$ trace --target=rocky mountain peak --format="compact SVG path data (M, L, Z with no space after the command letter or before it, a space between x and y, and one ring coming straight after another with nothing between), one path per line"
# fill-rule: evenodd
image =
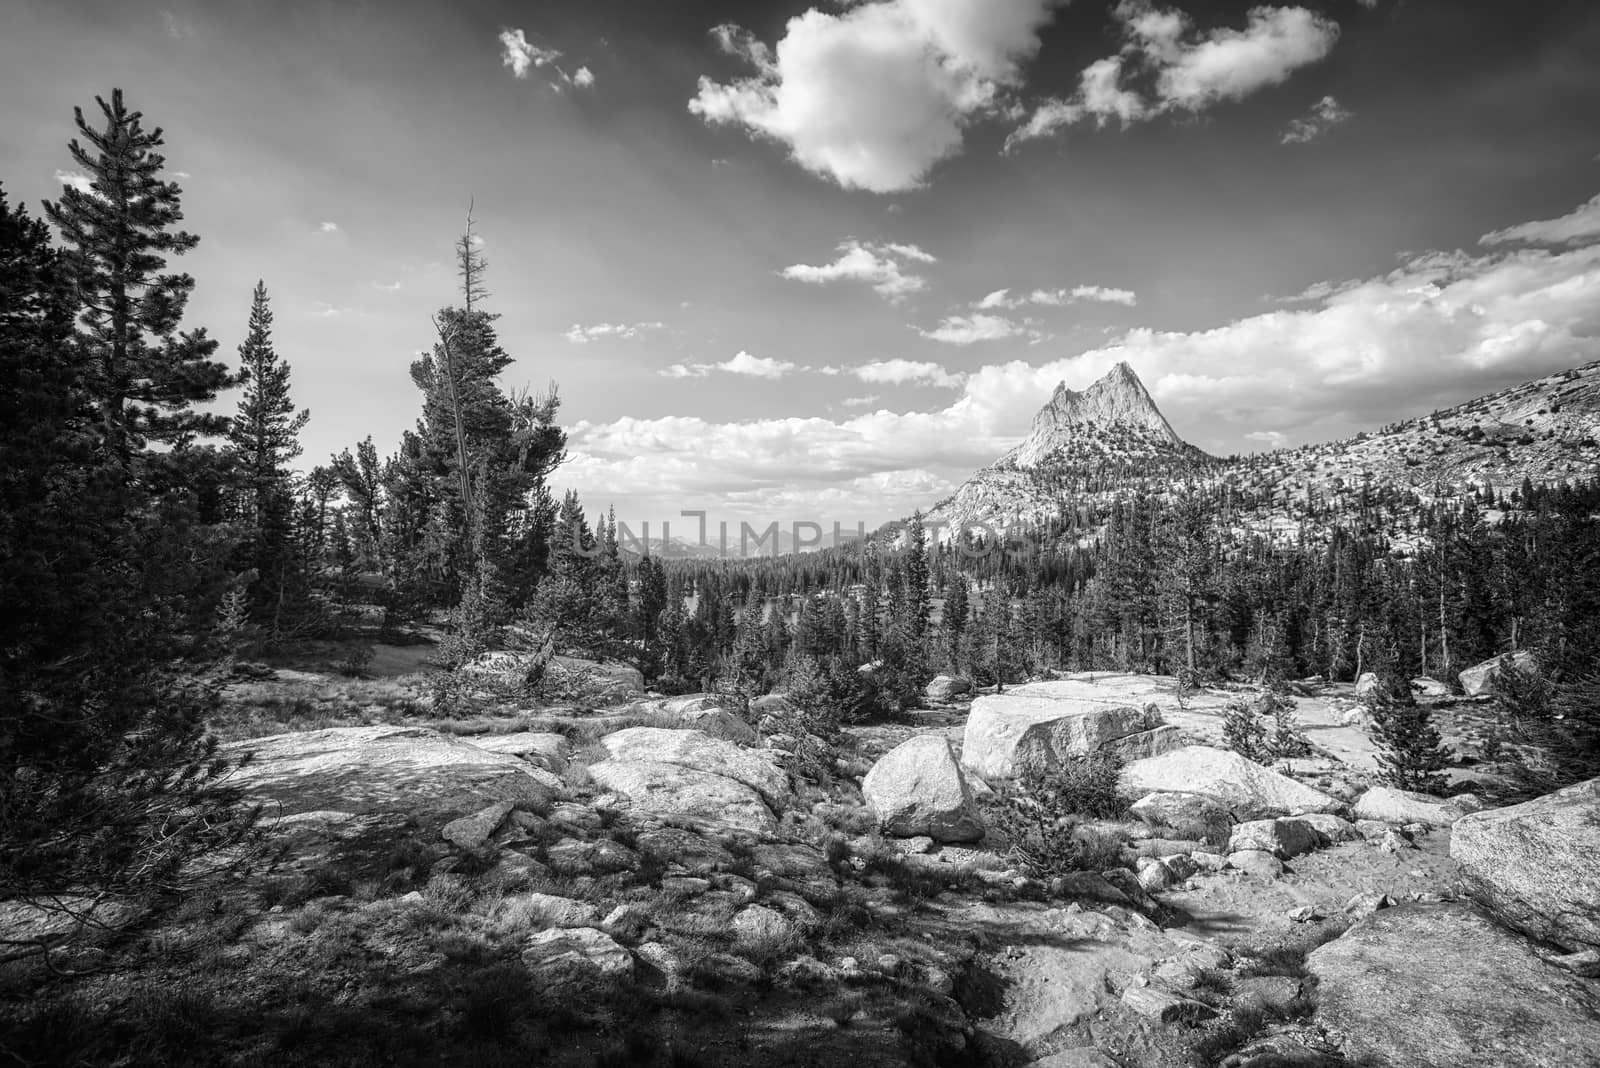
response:
M1118 434L1129 435L1138 441L1137 452L1166 448L1181 449L1186 447L1157 407L1132 367L1124 360L1081 392L1060 383L1049 401L1034 418L1028 438L1004 457L1000 463L1024 467L1036 466L1054 457L1081 452L1088 441Z

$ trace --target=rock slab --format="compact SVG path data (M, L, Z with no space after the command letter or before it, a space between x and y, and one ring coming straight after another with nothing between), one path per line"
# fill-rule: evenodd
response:
M1125 792L1138 796L1158 792L1189 792L1210 797L1227 807L1235 818L1242 820L1317 812L1333 812L1341 807L1339 800L1227 750L1206 746L1186 746L1152 757L1131 762L1123 769L1121 780Z
M1592 985L1543 960L1529 943L1462 904L1411 904L1372 913L1338 939L1315 950L1307 959L1308 972L1318 979L1318 1019L1346 1035L1345 1056L1409 1068L1569 1068L1600 1063L1600 994Z
M1572 951L1600 947L1600 777L1518 805L1467 815L1454 824L1450 855L1457 861L1469 893L1507 924L1534 937L1556 943Z

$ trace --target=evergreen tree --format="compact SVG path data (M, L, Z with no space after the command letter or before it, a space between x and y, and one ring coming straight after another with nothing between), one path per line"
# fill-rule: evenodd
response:
M309 420L309 410L296 411L289 393L290 366L277 355L271 339L272 316L264 283L259 280L254 290L247 337L239 349L244 390L228 434L242 469L247 531L243 555L258 575L252 591L258 617L271 625L274 635L281 634L287 612L301 611L310 592L306 581L306 559L294 541L293 495L288 464L302 453L298 435Z
M946 595L941 617L945 640L945 654L948 664L954 668L958 664L963 634L968 624L969 602L967 580L959 571L952 569L946 582Z
M920 509L914 513L906 529L907 544L901 576L904 603L903 616L908 637L919 642L927 631L930 615L929 570L927 552L927 537Z
M60 200L45 204L45 212L69 248L63 262L81 313L75 343L84 386L97 403L100 441L114 463L131 472L136 455L148 466L155 457L142 453L150 444L172 447L194 437L225 433L226 417L196 409L233 383L227 367L211 359L218 345L200 329L181 334L178 328L195 280L186 273L164 273L168 257L186 254L199 244L197 236L174 228L182 221L179 186L160 177L165 160L156 150L164 143L161 129L144 130L141 113L128 111L118 88L109 102L96 97L105 122L99 130L90 126L81 109L74 109L75 121L86 146L75 138L69 145L70 154L89 179L88 191L64 186Z
M1379 747L1378 761L1384 782L1393 787L1430 793L1443 793L1447 779L1440 773L1448 765L1449 754L1427 708L1417 703L1406 681L1386 665L1378 671L1378 687L1369 699L1374 739Z

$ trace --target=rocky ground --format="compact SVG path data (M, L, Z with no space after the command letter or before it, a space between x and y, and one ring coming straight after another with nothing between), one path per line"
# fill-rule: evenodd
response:
M1169 678L1080 674L972 698L959 680L935 680L926 711L819 740L785 698L652 697L626 665L563 662L562 704L496 699L438 718L420 674L426 646L382 647L361 680L336 675L333 662L245 671L229 690L229 750L256 754L238 779L265 808L271 849L255 872L190 900L158 921L71 933L59 918L14 908L0 919L12 934L58 929L51 968L81 977L47 980L36 961L0 971L8 1023L0 1048L20 1063L369 1064L963 1064L1081 1066L1249 1065L1548 1066L1600 1063L1599 788L1595 783L1510 809L1481 808L1494 789L1493 766L1471 762L1485 706L1419 686L1468 760L1451 771L1462 794L1445 801L1374 787L1373 752L1352 687L1306 684L1295 701L1313 753L1266 768L1218 748L1222 709L1245 694L1220 690L1180 696ZM1123 757L1123 814L1076 824L1088 859L1075 870L1042 871L1024 864L996 826L992 798L1021 767L1103 749ZM485 693L518 664L516 654L490 654L476 669Z

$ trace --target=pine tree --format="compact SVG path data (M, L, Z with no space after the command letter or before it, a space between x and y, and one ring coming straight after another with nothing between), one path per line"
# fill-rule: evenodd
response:
M257 619L269 623L275 636L281 636L287 613L299 614L309 596L306 572L307 561L294 544L293 497L288 463L303 452L297 436L309 420L309 410L296 412L289 393L290 367L276 354L271 337L272 316L264 282L258 281L254 290L247 335L239 350L244 391L228 434L242 469L247 528L245 558L258 574L251 593Z
M0 606L0 854L0 900L43 899L71 911L69 899L178 889L192 877L197 858L243 840L255 818L224 783L229 770L203 728L211 695L175 676L168 664L202 651L196 636L215 603L207 582L214 576L205 541L194 536L195 510L181 496L155 497L106 451L100 368L86 369L72 335L75 269L50 249L45 225L8 209L0 190ZM11 945L8 955L31 947Z
M1417 703L1406 681L1385 664L1378 671L1378 688L1370 698L1373 735L1379 747L1378 760L1383 781L1393 787L1430 793L1442 793L1447 781L1441 773L1448 765L1449 754L1427 708Z
M64 186L60 200L45 204L45 212L70 250L64 264L81 311L76 341L84 383L98 406L100 440L112 461L132 475L136 456L148 466L155 458L143 452L150 444L170 447L196 437L225 433L226 416L195 410L233 383L227 367L211 359L218 345L201 328L184 334L177 331L195 280L186 273L164 273L168 256L179 256L197 247L197 236L174 228L182 221L179 186L160 177L165 160L156 150L164 143L161 129L144 130L141 113L128 111L118 88L109 103L96 97L105 121L102 129L91 128L81 109L74 109L75 121L86 146L75 138L69 145L70 154L89 179L88 191Z
M963 633L967 627L970 608L966 577L952 568L946 583L946 595L941 617L945 638L945 654L948 664L953 668L958 668Z
M901 577L904 603L903 616L908 636L914 641L920 641L926 632L930 616L929 569L927 555L927 539L921 510L914 512L906 531L907 544Z

